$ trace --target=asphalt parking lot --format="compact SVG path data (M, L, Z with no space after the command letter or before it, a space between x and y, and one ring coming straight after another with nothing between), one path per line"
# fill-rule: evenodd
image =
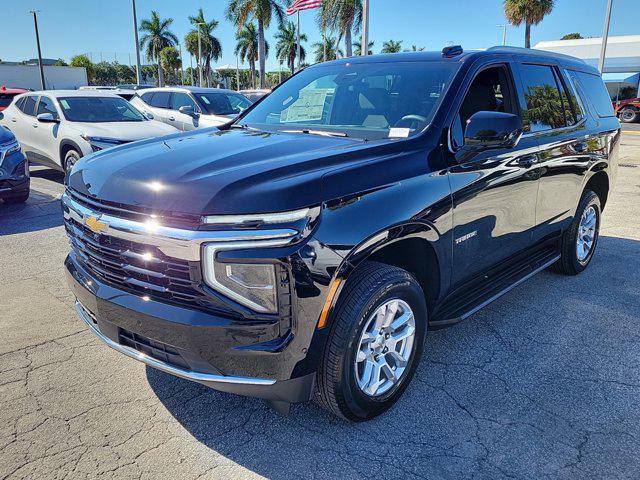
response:
M618 183L605 212L599 249L590 268L578 277L565 277L544 271L461 324L429 335L423 360L413 382L403 398L388 414L365 424L345 424L312 404L296 405L287 418L275 413L259 400L226 395L148 368L108 349L89 333L73 311L73 300L63 279L63 260L68 248L60 214L61 176L47 169L33 172L32 197L25 206L0 206L0 478L60 479L65 478L361 478L637 478L640 467L640 129L625 132Z

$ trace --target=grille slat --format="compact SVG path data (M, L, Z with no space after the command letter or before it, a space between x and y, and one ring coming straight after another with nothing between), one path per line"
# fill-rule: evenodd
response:
M119 239L111 236L94 234L88 228L72 219L65 219L65 225L72 249L85 266L99 278L118 287L167 301L199 307L208 304L207 298L196 288L191 278L188 262L166 256L156 248Z

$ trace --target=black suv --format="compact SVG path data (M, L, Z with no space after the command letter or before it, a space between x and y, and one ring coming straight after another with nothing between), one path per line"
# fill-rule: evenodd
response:
M457 323L547 266L572 276L586 269L596 250L601 215L616 174L620 126L598 71L576 59L538 51L502 47L467 53L455 46L436 53L408 53L341 59L302 70L221 130L211 129L125 145L82 158L67 179L62 208L72 249L65 263L69 282L77 299L77 311L93 332L111 347L160 370L228 392L266 398L277 410L286 411L291 403L314 398L332 412L349 420L362 421L386 411L406 389L421 357L427 329Z

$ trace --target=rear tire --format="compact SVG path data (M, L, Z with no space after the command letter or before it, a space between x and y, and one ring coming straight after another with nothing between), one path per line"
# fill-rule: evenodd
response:
M595 252L598 243L601 214L601 204L598 196L590 190L585 190L580 201L573 220L570 226L563 234L561 248L561 257L552 268L557 272L568 275L576 275L584 271L591 261Z
M317 375L316 396L318 403L330 412L349 421L365 421L384 413L398 400L408 385L420 360L427 328L427 309L423 290L413 276L402 269L375 262L365 262L353 274L346 285L337 305L326 346Z
M640 111L630 107L626 107L621 110L619 114L619 118L622 123L633 123L639 120L640 115Z

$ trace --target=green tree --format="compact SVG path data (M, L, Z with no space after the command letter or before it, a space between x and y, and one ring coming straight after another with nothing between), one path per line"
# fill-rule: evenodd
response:
M249 23L239 32L238 32L236 37L237 43L234 52L242 62L248 61L250 73L250 80L252 88L256 87L255 78L256 62L259 58L259 39L258 32L254 23ZM265 40L265 57L268 57L269 51L269 44Z
M531 25L537 25L553 10L554 4L554 0L505 0L504 4L505 16L512 25L519 26L523 23L525 24L525 47L530 49Z
M171 32L169 28L173 22L173 19L161 19L156 11L151 11L151 19L143 19L140 25L140 31L145 34L140 38L141 47L145 49L145 53L146 57L157 63L158 79L158 85L163 87L164 83L163 70L161 64L160 52L167 47L175 46L179 43L177 38L173 32Z
M71 60L70 65L73 67L84 67L86 70L89 83L92 83L95 77L94 76L95 72L94 65L91 61L87 55L82 54L74 56Z
M402 41L398 41L390 40L383 43L383 47L382 48L381 53L398 53L402 51Z
M284 22L285 12L284 13L285 0L230 0L227 9L227 18L234 23L239 33L248 22L255 20L258 26L258 59L259 65L260 87L264 89L266 85L265 72L266 48L265 29L268 29L274 16L280 26Z
M180 53L176 47L165 47L160 53L160 57L161 65L163 69L168 75L171 79L171 83L181 83L175 80L179 78L177 71L181 68L182 64L180 57Z
M360 38L353 44L354 46L354 55L358 56L362 55L362 38L360 35ZM375 45L374 41L369 41L368 44L368 48L367 55L373 55L373 49Z
M414 45L411 46L411 48L403 50L406 52L421 52L425 50L425 47L419 47L414 44Z
M565 35L560 39L562 40L584 39L583 38L581 34L576 32L577 33L570 33Z
M297 57L298 50L297 33L296 25L292 22L285 22L279 29L274 38L277 40L276 49L276 56L280 62L286 64L289 68L292 74L295 73L295 64ZM300 46L300 60L304 62L306 55L305 47ZM307 35L301 33L300 38L300 44L305 41L307 41Z
M352 33L360 30L362 23L362 16L363 12L362 5L362 0L324 0L321 8L319 14L318 22L322 31L328 31L336 32L338 36L338 44L344 36L346 57L351 57L353 54Z
M335 37L325 36L322 42L317 42L312 45L314 49L315 62L317 63L325 61L329 61L337 59L340 56L344 56L344 54L337 44L337 40Z
M200 8L197 15L193 16L189 16L189 20L194 28L187 34L185 40L187 51L196 57L199 65L202 65L205 76L208 80L211 75L211 60L218 61L222 55L222 46L220 41L213 33L215 29L219 26L219 22L214 19L206 21L202 7ZM198 31L200 31L201 41L202 58L198 57L199 53L198 42Z
M67 62L60 58L58 58L55 63L54 65L57 66L68 66Z

